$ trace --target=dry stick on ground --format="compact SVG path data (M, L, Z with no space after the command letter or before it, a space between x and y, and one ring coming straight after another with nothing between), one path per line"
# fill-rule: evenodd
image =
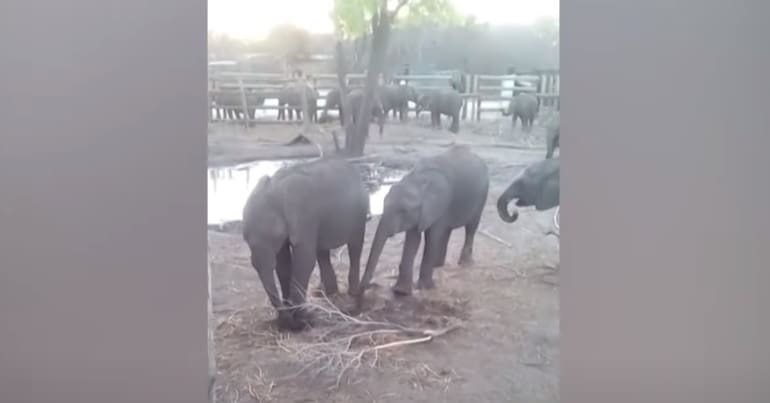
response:
M501 238L493 234L492 234L485 229L481 229L480 231L479 229L479 233L497 242L510 248L514 246Z

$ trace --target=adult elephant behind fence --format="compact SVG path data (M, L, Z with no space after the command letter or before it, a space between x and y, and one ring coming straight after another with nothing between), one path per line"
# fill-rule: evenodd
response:
M290 83L285 86L279 91L278 98L278 105L279 107L277 120L286 120L288 110L288 120L292 120L295 112L298 120L301 119L301 113L303 108L302 91L304 90L311 121L317 121L317 101L319 97L317 91L307 84L295 83Z
M243 108L243 99L240 91L223 91L212 94L212 99L213 103L212 108L216 115L216 120L223 120L227 117L231 120L239 120L244 119ZM264 94L248 91L245 95L248 114L252 121L256 116L256 107L264 105L265 98Z

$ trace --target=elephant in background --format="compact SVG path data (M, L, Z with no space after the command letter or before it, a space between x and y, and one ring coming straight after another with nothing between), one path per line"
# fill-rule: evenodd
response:
M347 97L350 104L353 121L355 123L358 118L364 96L364 89L356 88L349 92ZM372 118L377 121L380 136L383 136L383 131L385 119L385 113L383 109L383 105L377 93L375 94L372 107Z
M321 281L327 294L337 293L337 282L330 258L330 250L347 245L349 260L348 293L355 295L359 287L360 258L363 246L366 222L369 209L369 197L357 168L343 159L327 158L284 168L275 173L273 177L262 177L250 195L243 210L243 238L249 247L252 265L258 273L272 306L277 309L278 324L281 329L300 330L310 323L308 314L300 307L305 301L309 280L317 260L320 270ZM280 286L280 295L273 278L276 270Z
M531 130L539 109L539 102L536 96L526 93L521 93L512 98L507 108L503 110L503 116L512 116L512 129L515 129L517 119L520 119L522 123L522 127L525 133L529 133Z
M364 291L370 282L387 239L398 233L406 232L398 278L393 290L396 295L408 295L412 293L413 266L423 233L425 242L417 287L425 289L434 288L433 269L445 265L448 244L452 230L461 227L465 227L465 240L458 263L463 266L472 265L474 239L488 195L489 183L488 167L483 160L466 146L453 146L444 153L419 160L414 168L400 181L394 185L385 197L383 213L378 224L357 297L358 308L362 305Z
M328 117L328 111L331 109L337 109L340 122L344 122L343 116L343 112L341 106L341 96L339 88L333 88L326 94L325 99L325 103L324 108L321 114L320 121L327 121Z
M431 126L435 128L441 128L441 115L446 115L452 117L452 122L449 130L453 133L459 133L459 116L463 101L461 94L454 90L440 90L433 92L422 93L419 98L417 104L418 116L421 110L429 110L431 113Z
M410 101L416 104L420 96L414 87L407 85L390 84L379 88L379 96L383 105L383 109L386 117L392 110L394 118L398 112L399 120L403 121L408 117L409 103Z
M301 114L303 108L302 101L302 97L303 85L299 83L290 83L285 86L279 91L278 98L278 104L279 108L278 115L278 120L286 120L286 112L288 109L288 120L293 120L293 114L295 111L298 120L302 119ZM318 95L317 91L305 83L304 89L311 121L317 121L317 105Z
M227 117L232 120L239 120L244 118L241 94L239 91L229 91L227 92L219 92L212 95L212 100L214 104L212 107L216 113L217 120L222 120ZM256 110L255 106L260 106L264 105L265 97L261 94L256 93L248 90L245 95L246 99L248 114L251 120L255 119Z
M560 181L560 162L559 158L538 161L525 168L514 180L497 200L497 208L500 218L504 221L510 223L515 222L518 217L518 211L514 210L512 214L508 212L508 204L515 199L517 207L526 207L533 206L539 211L551 209L559 205Z
M556 148L560 148L560 117L558 111L554 118L548 124L546 128L546 141L547 149L545 159L551 159Z

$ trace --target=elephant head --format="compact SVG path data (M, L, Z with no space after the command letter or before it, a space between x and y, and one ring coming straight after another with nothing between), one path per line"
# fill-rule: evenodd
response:
M516 207L523 207L533 206L538 210L546 210L559 205L560 180L560 163L558 158L539 161L528 166L511 184L498 199L497 204L498 213L502 220L509 223L516 221L518 217L518 211L509 214L508 204L516 199Z
M363 277L361 281L358 296L358 302L360 306L364 292L372 278L380 256L387 239L394 235L405 231L416 230L422 232L429 228L447 212L451 197L451 186L448 178L438 169L424 169L419 166L393 186L384 199L383 212L377 227Z

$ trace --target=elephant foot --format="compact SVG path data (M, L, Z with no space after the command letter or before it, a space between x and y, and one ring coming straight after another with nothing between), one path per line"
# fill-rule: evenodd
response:
M472 256L470 255L462 255L458 261L458 265L462 267L469 267L474 265L474 260Z
M397 284L396 285L392 287L392 292L397 296L401 297L408 296L412 295L412 289L411 285L407 285Z
M417 288L419 289L428 290L433 289L436 287L434 282L431 278L423 279L422 278L418 280L417 284Z
M294 332L298 332L304 330L312 325L310 314L302 309L295 308L291 309L284 309L278 312L278 325L280 329Z
M326 287L325 290L325 294L328 296L333 296L338 294L339 292L339 290L337 286L336 285L334 286Z

